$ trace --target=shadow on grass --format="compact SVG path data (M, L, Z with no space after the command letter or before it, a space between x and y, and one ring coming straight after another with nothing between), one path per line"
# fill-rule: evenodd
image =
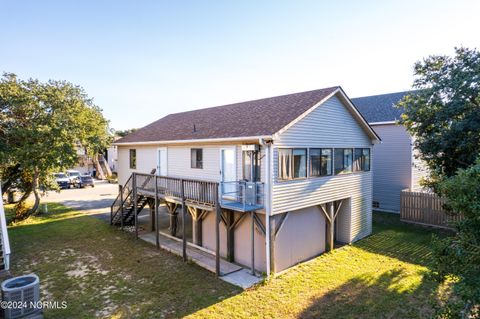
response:
M47 309L44 314L51 318L105 317L115 316L116 318L131 317L147 318L156 317L179 317L190 314L240 293L240 289L215 278L213 274L193 264L183 262L181 258L143 242L134 240L132 235L110 226L104 222L54 203L48 205L50 213L32 218L9 228L12 250L11 271L15 276L33 272L40 276L42 301L66 301L69 306L65 309Z
M401 222L397 214L374 212L373 217L373 234L353 245L357 247L373 253L379 254L398 259L407 262L428 267L430 267L432 262L432 253L431 248L433 236L435 234L440 237L450 234L445 231L428 228Z
M420 272L415 274L407 273L402 269L395 269L382 273L377 276L372 274L360 275L350 280L344 284L319 298L312 300L310 306L300 314L299 318L428 318L433 316L433 307L427 300L431 299L431 294L438 289L438 284L432 281L424 274Z

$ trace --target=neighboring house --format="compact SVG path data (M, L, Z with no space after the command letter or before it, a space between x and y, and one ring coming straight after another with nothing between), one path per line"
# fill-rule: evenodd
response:
M420 182L421 178L427 175L427 170L423 162L416 157L416 152L413 147L413 138L402 125L398 125L398 121L403 113L402 109L395 106L409 91L356 98L351 100L364 117L381 138L382 142L374 147L375 155L375 164L373 167L373 205L374 209L393 212L400 212L400 192L405 189L417 190L421 190Z
M107 161L110 168L112 172L117 172L118 162L118 155L117 146L115 145L111 145L110 147L106 149L105 156L106 161ZM114 141L116 141L121 137L116 137L115 136Z
M70 169L75 170L76 170L83 174L89 174L93 172L94 168L94 164L92 159L87 153L84 147L80 145L76 145L77 156L78 160L76 165Z
M372 145L380 139L360 114L340 87L322 89L168 115L117 141L119 184L125 184L132 173L136 173L137 194L149 197L155 187L147 174L154 168L161 177L156 177L158 190L173 216L175 211L169 207L179 202L178 187L180 179L189 179L184 202L192 216L197 208L207 212L193 222L193 243L209 250L216 250L215 212L211 205L220 205L222 216L219 237L220 253L222 257L241 265L251 265L252 247L254 251L254 267L257 271L278 272L324 252L333 242L350 243L369 235L372 229ZM220 186L220 204L211 195L210 184L195 182L200 180ZM119 209L114 203L112 215ZM330 227L329 219L334 221L334 228ZM171 229L176 219L171 220Z

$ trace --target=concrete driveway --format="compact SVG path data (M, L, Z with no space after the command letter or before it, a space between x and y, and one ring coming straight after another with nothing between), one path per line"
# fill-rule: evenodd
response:
M60 193L54 192L48 192L47 195L41 198L41 203L56 202L75 209L85 211L85 213L104 220L110 222L110 207L114 200L118 194L118 184L113 184L103 181L95 181L95 187L93 188L89 187L80 189L74 188L61 190ZM41 209L44 209L42 205Z

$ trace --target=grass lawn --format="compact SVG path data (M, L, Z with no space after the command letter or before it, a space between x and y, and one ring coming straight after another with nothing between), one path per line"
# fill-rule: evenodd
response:
M399 222L398 216L376 213L374 219L374 234L358 243L338 249L294 268L262 285L244 291L215 278L213 274L193 264L183 263L180 258L149 245L96 219L86 216L57 204L49 204L49 215L34 217L9 228L12 251L11 269L14 275L36 272L40 277L43 301L67 301L68 309L45 310L46 318L76 318L105 317L122 318L135 317L152 318L190 316L194 318L371 318L430 318L442 287L429 278L431 231Z

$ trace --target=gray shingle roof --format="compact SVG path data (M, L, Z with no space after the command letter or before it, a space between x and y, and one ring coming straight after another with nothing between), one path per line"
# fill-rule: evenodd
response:
M392 121L399 120L401 115L403 114L403 109L397 108L393 106L400 101L404 96L412 92L413 91L404 91L406 92L401 92L378 95L354 98L350 99L367 121L369 123Z
M280 96L220 106L173 114L168 115L136 131L115 142L117 143L128 143L145 142L223 138L242 137L267 136L274 134L339 88L339 86Z

